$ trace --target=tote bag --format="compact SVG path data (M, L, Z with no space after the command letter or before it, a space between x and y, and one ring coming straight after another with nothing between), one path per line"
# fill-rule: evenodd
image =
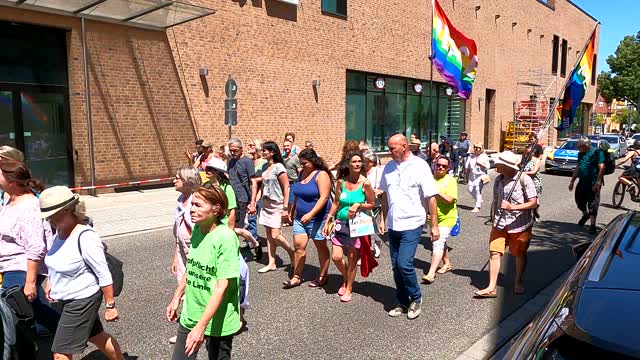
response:
M375 230L373 217L369 214L362 212L358 212L353 219L349 220L349 224L350 236L352 238L375 234Z

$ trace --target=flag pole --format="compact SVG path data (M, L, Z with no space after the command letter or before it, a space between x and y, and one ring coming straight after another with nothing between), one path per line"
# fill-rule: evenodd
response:
M431 1L432 6L431 25L430 31L431 35L430 53L429 58L430 62L429 95L429 117L431 127L434 123L433 114L433 51L433 29L434 7L434 0ZM429 140L429 148L428 150L429 158L431 157L431 153L430 148L432 139L430 135Z
M587 47L597 28L600 23L601 22L597 21L592 32L591 32L576 61L560 92L555 99L552 107L549 112L549 114L542 128L536 134L534 143L531 146L532 150L539 144L539 141L542 134L547 131L552 122L555 117L555 112L559 102L560 96L563 95L569 82L573 76L577 66L581 60ZM526 165L531 159L533 152L534 151L530 151L528 155L520 163ZM510 191L505 200L509 202L516 188L514 185ZM519 182L520 178L524 174L524 170L519 170L516 175L515 182ZM499 207L500 217L504 216L504 212ZM501 206L501 204L496 204L496 206Z

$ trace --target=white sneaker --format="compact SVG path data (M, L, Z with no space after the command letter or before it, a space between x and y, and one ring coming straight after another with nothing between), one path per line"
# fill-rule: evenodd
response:
M177 339L177 336L174 336L170 338L169 341L170 344L175 344Z
M408 311L407 314L408 319L412 320L416 318L420 315L421 311L421 302L417 302L415 301L411 303Z
M375 258L379 258L381 252L380 247L376 244L374 243L373 255Z
M398 317L402 315L407 313L408 309L400 305L398 305L393 309L388 312L388 315L391 317Z
M361 261L360 258L357 262L357 266L361 266Z

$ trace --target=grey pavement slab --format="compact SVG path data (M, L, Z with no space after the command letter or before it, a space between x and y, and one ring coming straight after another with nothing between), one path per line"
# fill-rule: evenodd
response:
M179 194L172 188L104 194L96 196L81 196L87 208L87 213L93 220L95 229L104 237L155 229L164 228L172 226L174 221L176 200Z

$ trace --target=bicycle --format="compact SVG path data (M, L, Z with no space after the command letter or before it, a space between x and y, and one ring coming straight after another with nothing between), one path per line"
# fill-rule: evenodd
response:
M615 186L612 195L612 204L614 208L620 208L623 201L626 193L629 192L630 197L632 201L636 203L640 203L640 183L636 177L630 179L632 188L628 190L628 185L619 180L618 181ZM630 167L628 166L621 167L619 165L618 168L626 170Z
M458 183L465 184L467 183L467 180L465 172L465 166L468 155L465 151L464 153L459 153L458 156L457 161L453 172L454 178L455 176L458 182Z

